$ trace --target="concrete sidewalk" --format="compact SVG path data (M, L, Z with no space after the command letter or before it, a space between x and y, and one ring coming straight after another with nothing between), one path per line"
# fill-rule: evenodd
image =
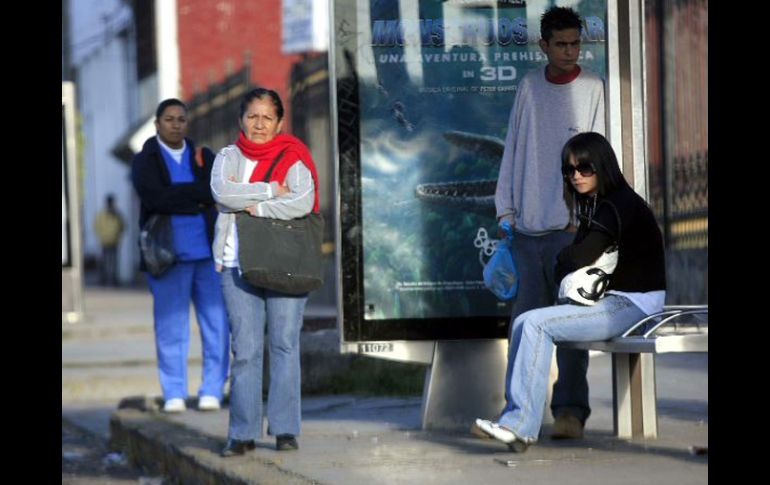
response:
M337 484L454 483L623 484L700 484L708 482L708 455L692 455L690 447L708 447L708 354L664 354L657 357L657 383L660 437L656 440L621 441L612 436L611 364L608 355L596 354L591 359L589 374L592 412L584 440L573 442L549 441L546 426L541 441L519 456L495 441L478 439L469 434L421 431L421 396L396 398L314 394L303 396L303 427L297 452L276 452L274 438L265 436L256 450L242 457L222 458L218 454L227 436L228 410L205 414L191 409L180 415L164 415L158 411L157 399L160 393L155 363L150 296L146 291L88 290L86 297L87 318L80 324L62 327L62 419L104 440L108 440L126 456L158 475L173 477L183 483L322 483ZM190 349L191 394L195 391L200 366L197 346ZM328 331L308 332L306 350L328 338ZM340 357L329 354L328 342L318 346L329 361Z
M291 483L368 484L424 483L457 484L477 483L494 484L527 483L550 484L644 484L655 483L702 484L708 482L708 455L695 455L690 447L708 447L707 354L679 354L658 356L659 436L657 440L621 441L612 436L610 360L605 354L591 358L592 405L594 409L583 441L567 442L549 441L547 426L540 441L523 454L513 454L496 441L479 439L467 434L420 431L420 397L402 398L340 396L314 396L303 399L303 428L298 452L276 452L273 437L264 436L255 451L241 457L221 458L218 453L225 441L228 417L227 409L209 414L190 410L181 415L161 414L152 400L135 400L130 407L116 411L111 418L112 443L146 467L154 467L157 472L178 477L185 483Z

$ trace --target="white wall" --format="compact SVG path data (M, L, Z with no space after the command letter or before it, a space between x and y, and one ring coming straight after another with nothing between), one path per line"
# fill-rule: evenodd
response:
M138 261L138 249L136 243L138 236L138 205L130 181L130 168L112 155L110 151L142 114L138 102L139 91L136 80L135 43L132 32L133 15L130 7L123 0L68 0L70 4L70 20L73 64L77 70L77 93L78 111L82 119L82 129L85 140L83 151L85 170L83 181L83 255L98 257L100 253L100 244L92 229L95 216L103 206L107 194L114 193L117 205L126 222L126 226L120 246L118 276L124 282L132 280Z
M111 150L126 133L134 121L136 106L136 73L133 60L133 43L129 36L117 36L107 40L99 49L93 51L81 61L78 73L78 97L80 114L83 118L83 132L85 137L84 158L85 163L83 220L84 224L84 255L97 257L100 253L100 244L93 230L93 223L96 215L103 206L106 195L112 192L115 196L116 205L126 221L126 228L121 242L119 256L119 279L126 282L134 277L134 267L138 264L138 251L136 244L138 235L137 224L138 216L135 212L129 166L112 155Z

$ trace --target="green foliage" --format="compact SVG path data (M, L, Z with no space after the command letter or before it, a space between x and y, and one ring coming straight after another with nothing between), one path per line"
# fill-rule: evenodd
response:
M346 371L333 374L322 383L317 383L313 388L307 390L307 394L345 394L391 396L413 396L422 394L426 366L420 364L406 363L372 358L361 356L354 356L349 367Z

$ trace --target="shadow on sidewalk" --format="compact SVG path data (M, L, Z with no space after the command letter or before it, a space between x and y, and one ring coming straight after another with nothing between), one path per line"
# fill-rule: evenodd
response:
M584 438L580 440L551 440L549 436L551 431L550 426L544 426L541 432L541 438L524 453L516 453L509 450L505 444L491 438L487 439L474 436L451 433L431 432L417 434L414 438L450 447L462 452L476 455L489 454L492 459L504 458L508 461L545 464L550 462L557 463L561 461L574 462L611 458L600 458L600 453L666 457L694 464L708 465L707 447L696 447L697 452L691 452L692 446L684 447L651 440L636 439L628 441L617 438L612 432L599 430L595 431L586 430Z

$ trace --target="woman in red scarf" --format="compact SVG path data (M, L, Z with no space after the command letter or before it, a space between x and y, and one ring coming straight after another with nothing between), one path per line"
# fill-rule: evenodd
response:
M239 124L242 132L235 144L223 148L217 156L212 170L211 189L220 212L217 222L213 251L218 270L222 271L222 285L231 325L233 358L231 370L230 415L227 444L220 454L225 457L243 454L256 447L256 441L262 437L262 370L265 324L269 340L270 384L267 407L268 434L276 436L277 450L293 450L299 448L296 439L300 431L300 367L299 336L308 294L296 296L252 286L242 277L238 260L238 235L235 220L236 213L244 211L253 216L287 220L302 217L319 210L318 180L315 166L309 150L299 139L287 134L280 134L284 112L280 97L272 90L257 88L247 93L241 103ZM271 168L269 181L263 181Z

